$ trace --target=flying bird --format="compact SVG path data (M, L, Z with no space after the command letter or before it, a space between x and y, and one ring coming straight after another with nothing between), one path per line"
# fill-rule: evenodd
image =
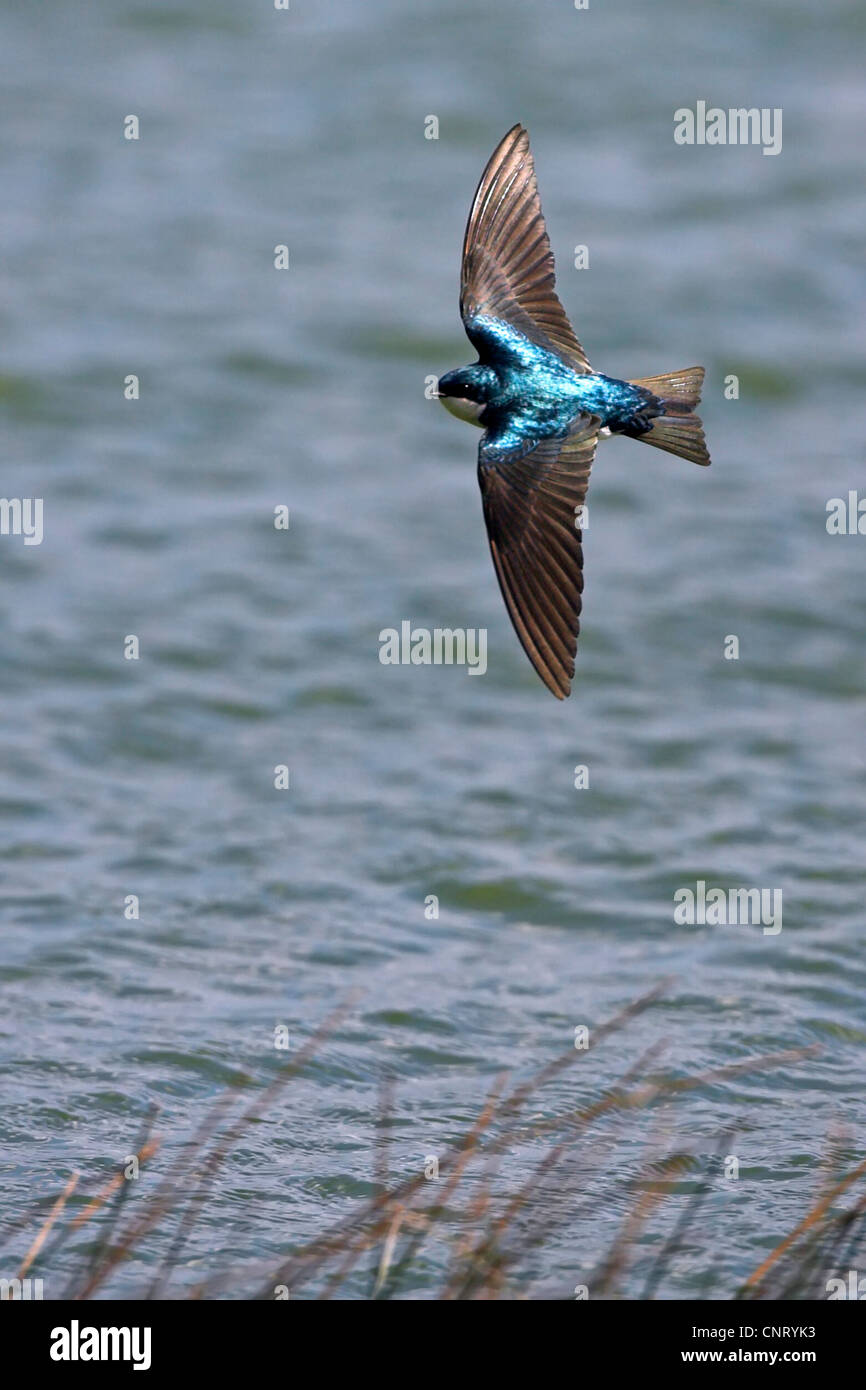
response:
M519 123L503 137L484 170L470 212L463 245L460 308L463 325L479 361L439 377L438 395L449 412L484 428L478 451L478 471L490 548L501 591L517 635L541 680L558 699L570 694L582 605L583 555L578 509L583 507L599 436L622 434L701 465L710 464L700 418L695 414L705 370L700 366L625 382L593 371L555 292L554 262L540 202L528 134Z

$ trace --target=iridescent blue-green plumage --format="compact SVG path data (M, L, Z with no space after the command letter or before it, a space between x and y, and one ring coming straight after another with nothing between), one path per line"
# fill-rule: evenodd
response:
M617 433L631 429L637 434L647 431L651 419L661 414L657 399L645 388L597 373L576 373L556 354L531 342L522 333L501 320L476 316L466 326L483 357L479 362L440 377L439 390L444 393L460 393L484 406L481 420L487 432L486 452L506 454L547 437L566 437L575 421L585 414L598 416L599 426Z
M599 434L620 433L702 464L710 463L699 418L693 413L701 392L702 367L626 382L593 371L556 294L553 259L540 204L527 133L519 124L507 133L488 162L475 195L464 238L460 306L465 330L479 361L439 377L439 395L452 413L482 426L478 470L491 553L504 600L521 643L544 684L561 700L570 693L582 601L583 557L580 520Z

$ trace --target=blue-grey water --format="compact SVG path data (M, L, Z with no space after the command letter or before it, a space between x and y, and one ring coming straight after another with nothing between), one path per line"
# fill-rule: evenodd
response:
M248 1275L350 1212L372 1188L376 1102L383 1073L395 1076L391 1171L407 1177L466 1130L501 1071L522 1079L666 976L673 981L655 1006L559 1077L536 1103L541 1117L586 1104L656 1044L655 1067L685 1077L771 1051L821 1045L799 1061L706 1085L620 1124L611 1141L575 1159L553 1204L549 1239L524 1268L531 1294L564 1297L593 1270L620 1226L649 1145L688 1146L705 1165L727 1130L742 1171L734 1183L715 1165L706 1209L663 1290L667 1295L728 1294L809 1208L832 1137L862 1157L866 1047L864 899L866 536L828 534L827 501L865 487L862 10L846 0L573 5L498 0L351 3L101 0L66 7L5 2L0 17L5 70L0 338L3 497L44 499L43 543L0 536L0 854L3 885L0 1152L3 1218L14 1220L79 1172L90 1191L118 1169L154 1103L163 1140L151 1183L233 1079L261 1086L286 1058L273 1045L280 1024L297 1052L341 998L349 1010L310 1071L287 1087L223 1168L175 1277L176 1292L215 1272L237 1296ZM504 611L487 551L475 473L476 434L425 398L425 379L472 358L456 313L459 251L468 204L489 151L517 119L530 129L564 302L593 363L611 375L641 375L703 362L710 471L621 439L601 443L590 492L583 631L571 700L552 700L524 658ZM380 664L379 631L402 623L487 629L488 669ZM784 148L679 146L672 139L676 108L782 107ZM695 883L782 891L783 927L677 925L673 894ZM46 1297L60 1296L86 1242L84 1230L43 1268ZM155 1232L125 1265L113 1289L134 1295L162 1247ZM437 1284L435 1248L406 1286L420 1298ZM646 1272L637 1253L618 1290L637 1297ZM514 1182L545 1152L541 1140L513 1160ZM669 1226L660 1218L644 1241L649 1256ZM139 140L124 139L126 116L139 116Z

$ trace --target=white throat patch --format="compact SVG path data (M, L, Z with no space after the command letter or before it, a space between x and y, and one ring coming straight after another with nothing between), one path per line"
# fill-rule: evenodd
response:
M482 422L479 418L484 406L466 398L443 396L438 397L442 404L449 412L458 418L483 428Z

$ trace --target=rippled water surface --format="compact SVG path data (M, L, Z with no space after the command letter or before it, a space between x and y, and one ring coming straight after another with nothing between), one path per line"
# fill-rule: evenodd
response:
M538 1102L539 1115L586 1103L656 1044L666 1068L683 1077L769 1051L821 1044L814 1056L707 1085L626 1124L604 1157L606 1198L587 1218L573 1210L598 1173L577 1171L531 1270L533 1292L566 1297L615 1235L654 1126L705 1162L728 1130L743 1169L739 1183L714 1181L697 1236L674 1267L666 1293L729 1292L806 1210L831 1132L861 1151L864 1116L865 537L827 535L826 501L863 487L863 13L843 1L572 6L562 3L294 3L289 13L221 0L1 7L0 37L6 58L0 390L4 496L44 498L44 543L0 537L0 805L3 1208L14 1219L78 1170L93 1184L115 1170L155 1102L168 1156L234 1079L263 1083L278 1065L275 1025L300 1048L340 998L349 1011L309 1072L286 1088L226 1165L185 1255L177 1286L206 1272L245 1271L324 1229L371 1189L376 1098L383 1071L396 1077L391 1166L409 1175L467 1128L497 1074L528 1075L664 977L673 981L653 1007L561 1076ZM560 705L539 684L511 632L487 554L475 474L476 436L424 397L425 378L472 358L456 317L458 254L468 202L488 152L516 119L530 128L564 301L594 364L616 376L705 363L709 472L622 439L601 445L590 496L583 635L572 699ZM783 108L783 152L674 145L673 110L696 103ZM380 665L379 630L412 624L487 629L489 670ZM783 928L677 926L672 895L695 882L782 890ZM46 1296L58 1295L77 1254L73 1241L46 1273ZM155 1247L145 1241L116 1287L139 1288ZM413 1276L419 1297L436 1282L435 1250ZM123 400L127 374L139 375L140 401ZM140 140L122 138L127 114L140 116ZM590 268L572 269L575 245L589 246ZM290 790L274 790L276 765L290 767ZM290 270L273 269L277 244L289 246ZM272 526L279 503L292 511L288 532ZM423 138L427 115L439 115L440 139ZM140 660L124 660L126 636L139 637ZM621 1291L640 1293L639 1260Z

